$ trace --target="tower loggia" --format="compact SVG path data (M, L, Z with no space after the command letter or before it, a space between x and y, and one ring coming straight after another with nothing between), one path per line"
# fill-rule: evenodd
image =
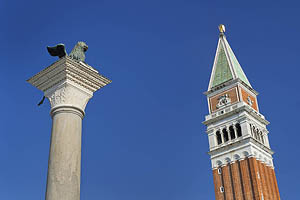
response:
M209 113L205 118L204 124L207 126L207 132L209 143L209 153L211 160L215 190L215 200L280 200L278 187L274 169L272 154L275 153L271 150L268 136L269 133L266 127L269 123L259 111L257 99L258 94L252 87L227 41L224 33L225 29L224 25L219 25L220 33L208 90L205 94L208 101Z

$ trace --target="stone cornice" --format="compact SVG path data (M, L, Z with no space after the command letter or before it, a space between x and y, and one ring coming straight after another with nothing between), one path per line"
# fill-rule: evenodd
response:
M214 115L216 117L211 117L202 123L206 125L208 125L218 121L226 118L232 115L239 113L243 111L245 111L251 115L253 117L262 123L266 125L270 124L268 123L270 122L264 119L264 118L260 116L260 114L250 107L249 106L242 103L238 103L237 106L237 108L233 109L228 112L225 112L223 111L223 114L218 115L214 113L207 116L212 116ZM219 114L220 112L221 114L222 110L218 112Z
M209 155L212 156L216 155L229 150L237 147L240 146L247 144L252 143L259 147L259 148L263 150L271 155L274 154L274 151L262 144L261 144L252 138L250 137L248 137L228 145L217 148L208 152ZM251 157L251 154L250 155Z
M212 94L223 88L228 87L226 86L230 86L230 87L235 84L238 83L242 84L244 86L256 95L260 94L259 93L251 87L249 86L241 80L238 78L234 79L232 79L222 84L215 87L208 91L207 91L203 93L207 96L212 96Z
M89 91L94 92L99 89L110 83L111 81L98 73L98 71L94 69L90 66L85 63L75 61L67 56L57 61L48 67L38 73L29 79L27 81L31 84L44 92L56 85L64 81L65 80L69 80L83 87Z

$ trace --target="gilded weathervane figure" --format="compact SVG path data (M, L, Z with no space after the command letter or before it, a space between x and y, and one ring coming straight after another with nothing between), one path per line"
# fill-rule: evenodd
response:
M225 32L225 25L221 24L218 26L218 27L221 34L224 34Z

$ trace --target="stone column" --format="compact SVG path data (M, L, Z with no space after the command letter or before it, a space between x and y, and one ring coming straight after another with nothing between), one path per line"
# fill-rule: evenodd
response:
M232 140L230 131L229 126L226 126L226 130L228 134L228 138L230 142Z
M224 136L223 129L220 130L221 138L222 143L221 144L225 143Z
M78 62L68 57L64 57L40 72L28 80L32 85L43 91L45 96L49 99L51 105L52 129L48 168L47 186L46 195L46 200L80 200L80 179L81 157L81 142L82 120L85 114L85 108L89 100L97 90L111 82L111 81L101 75L94 69L90 66L82 62Z
M236 140L238 137L237 133L237 129L234 123L233 125L232 125L234 130L235 138Z

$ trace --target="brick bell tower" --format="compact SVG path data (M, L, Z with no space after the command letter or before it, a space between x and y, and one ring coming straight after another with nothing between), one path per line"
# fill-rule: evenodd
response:
M215 200L279 200L280 197L275 174L272 155L274 152L271 150L268 137L268 131L266 127L269 123L259 111L257 99L258 93L253 89L228 43L224 34L225 30L224 24L219 26L220 34L217 49L210 80L208 90L205 94L207 97L209 109L209 115L206 115L204 123L207 127L207 131L209 143L209 154L211 159L215 189Z

